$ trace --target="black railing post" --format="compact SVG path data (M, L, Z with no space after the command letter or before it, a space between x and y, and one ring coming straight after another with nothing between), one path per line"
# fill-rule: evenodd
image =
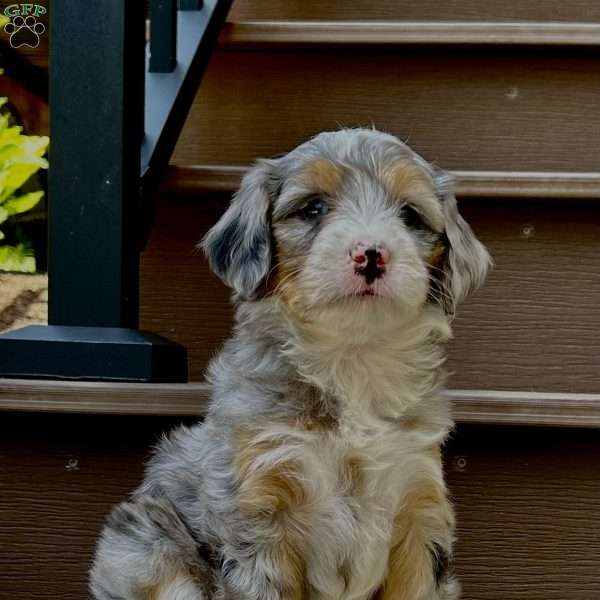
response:
M149 71L155 73L169 73L173 71L176 65L177 43L177 4L176 0L151 0L150 7L150 52Z
M53 0L51 14L50 65L50 111L51 139L49 189L49 326L29 326L16 331L0 334L0 376L151 381L184 381L187 377L186 349L154 334L138 331L139 250L149 230L156 189L172 152L230 6L231 0L180 1L180 9L189 11L175 15L174 0L152 0L153 40L150 59L146 57L144 39L144 13L134 0L94 0L88 3L70 0ZM150 71L143 81L146 60Z
M0 335L0 376L143 381L185 381L187 377L187 360L184 348L156 335L137 330L139 315L139 257L142 221L141 178L141 148L144 137L144 81L145 61L144 16L139 3L132 0L80 2L53 0L50 16L50 126L51 141L48 200L49 212L49 325L28 327Z
M178 0L178 8L183 11L190 10L200 10L203 6L203 0Z
M51 12L50 79L50 119L51 139L49 179L49 325L66 325L117 327L138 327L138 250L136 242L136 216L139 212L140 143L143 135L144 49L143 15L137 2L106 0L75 2L71 0L54 0Z

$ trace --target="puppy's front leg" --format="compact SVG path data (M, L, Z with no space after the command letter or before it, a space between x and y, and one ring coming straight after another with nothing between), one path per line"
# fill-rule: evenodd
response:
M246 429L237 436L233 458L236 483L234 499L240 518L238 538L243 550L227 564L225 571L228 585L242 597L255 597L264 600L299 600L307 597L306 588L305 533L307 520L309 516L307 492L304 484L306 478L301 457L280 438L271 439L262 432L254 432Z
M375 600L457 600L460 594L459 584L452 576L449 569L454 523L453 511L447 499L444 487L440 480L433 480L414 483L405 497L401 507L395 518L392 542L388 564L388 574L382 587L375 596Z

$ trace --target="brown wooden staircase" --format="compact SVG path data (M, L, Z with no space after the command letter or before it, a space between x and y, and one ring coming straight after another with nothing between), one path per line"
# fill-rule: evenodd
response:
M400 136L430 160L455 172L461 210L491 251L496 265L487 285L460 311L450 349L451 393L459 425L446 450L446 472L458 515L457 571L467 600L586 600L600 597L600 211L600 4L595 0L499 0L405 1L236 0L163 179L152 232L140 262L140 326L186 346L191 384L151 384L0 380L3 437L0 441L0 599L84 599L87 566L104 513L137 484L148 448L166 428L202 415L207 397L201 378L207 361L231 329L228 293L194 250L196 242L218 218L244 170L257 157L283 153L320 130L371 124Z

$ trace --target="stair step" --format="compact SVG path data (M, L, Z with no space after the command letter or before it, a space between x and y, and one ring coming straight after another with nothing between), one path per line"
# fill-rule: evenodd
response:
M361 20L349 20L347 15L342 12L343 18L320 20L296 20L285 17L275 20L246 20L233 10L219 37L219 49L299 47L408 46L417 45L437 46L456 45L482 45L487 46L502 45L533 46L594 47L600 45L600 23L573 20L565 22L547 21L441 20L438 15L429 20L375 20L377 12ZM48 41L43 37L39 46L35 48L26 47L17 49L17 54L34 66L48 69Z
M585 173L572 172L568 173L553 172L453 171L456 195L463 199L516 198L531 199L573 199L600 200L600 173L591 172ZM189 197L198 197L217 192L232 193L238 188L241 179L249 167L226 165L205 165L183 166L171 165L162 183L161 192L165 194Z
M338 19L359 20L372 19L417 21L431 19L437 20L494 21L567 21L600 22L600 4L595 0L572 0L568 2L561 0L473 0L420 0L390 1L354 0L350 2L341 0L236 0L230 12L229 18L234 21L273 20L331 20Z
M246 21L226 23L219 39L220 49L236 48L289 47L316 46L321 47L343 46L438 45L519 45L550 46L600 46L600 23L510 22L430 21L303 21L282 20L278 21Z
M174 384L147 384L112 382L88 382L0 379L0 411L137 415L170 416L203 416L207 410L208 388L205 383ZM447 394L452 402L454 417L458 423L483 424L566 426L573 427L600 428L600 394L549 393L514 391L466 390L448 390Z
M441 52L426 48L403 50L394 48L383 51L288 51L216 52L195 100L171 162L178 165L248 165L258 157L280 155L320 131L356 126L376 126L405 140L428 159L449 170L514 171L600 172L600 62L594 53L558 53L553 50L488 48L477 52L455 48Z

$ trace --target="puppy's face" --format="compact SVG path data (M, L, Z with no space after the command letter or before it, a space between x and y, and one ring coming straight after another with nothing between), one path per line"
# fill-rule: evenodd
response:
M224 216L205 238L204 245L212 267L241 296L249 299L275 294L294 312L305 314L334 307L358 314L383 308L411 314L428 302L435 302L451 315L460 300L483 280L489 264L489 256L457 211L455 199L448 188L448 179L394 137L372 130L344 130L320 135L278 160L261 162L244 178L241 188Z
M272 222L277 258L276 291L289 303L304 309L316 308L325 304L354 305L396 304L408 309L423 305L429 290L429 274L444 251L443 216L433 183L426 173L407 157L369 165L368 155L352 160L342 156L307 158L285 182L273 207Z

